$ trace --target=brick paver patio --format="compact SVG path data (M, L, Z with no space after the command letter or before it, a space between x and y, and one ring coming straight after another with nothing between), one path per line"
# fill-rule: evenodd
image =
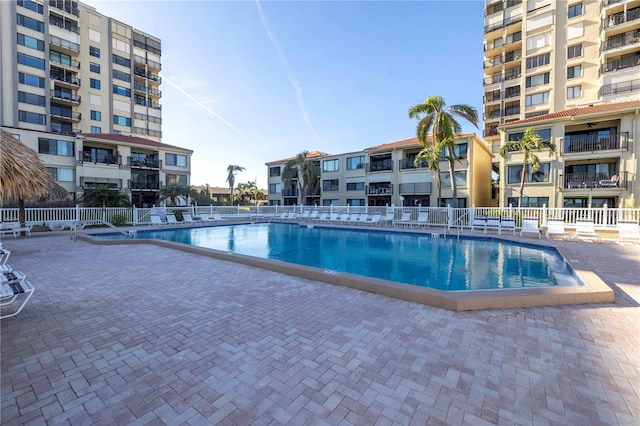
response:
M1 321L1 421L2 425L37 424L111 425L116 424L229 424L352 424L356 425L423 424L577 424L639 425L640 421L640 246L582 242L573 259L590 265L616 292L615 304L515 309L456 313L360 291L302 279L151 245L100 246L70 240L65 232L2 241L13 252L9 264L26 273L37 291L21 315Z

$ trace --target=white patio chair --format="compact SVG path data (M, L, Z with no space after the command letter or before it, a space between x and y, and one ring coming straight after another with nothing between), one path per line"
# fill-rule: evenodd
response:
M411 212L409 211L405 211L404 213L403 211L401 218L394 222L395 227L396 226L409 226L411 223Z
M538 218L528 217L530 218L523 218L521 231L520 232L520 238L525 234L536 234L540 240L541 234L540 229L538 223Z
M228 221L228 219L223 219L219 213L213 213L211 216L211 218L215 221Z
M477 229L481 229L485 234L486 232L487 218L486 216L474 216L471 226L471 231L473 232Z
M492 217L490 216L486 218L486 222L484 232L484 234L486 234L488 230L492 230L497 231L500 236L501 232L501 229L502 231L500 219L499 217Z
M581 238L585 238L599 240L603 238L595 232L595 226L593 220L585 219L576 219L576 226L575 239L577 240Z
M550 237L555 235L562 236L566 239L570 236L565 230L564 223L564 219L558 218L549 218L547 221L547 225L546 236L548 240Z
M500 222L500 227L499 231L500 235L503 231L510 233L515 236L516 229L515 228L515 220L512 218L502 218Z
M631 240L640 241L640 227L636 221L629 221L619 220L617 226L619 234L619 240Z

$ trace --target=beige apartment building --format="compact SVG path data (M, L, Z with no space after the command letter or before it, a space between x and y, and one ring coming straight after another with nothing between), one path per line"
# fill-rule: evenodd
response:
M523 126L530 124L540 130L541 135L551 137L559 148L555 159L548 163L550 167L547 189L539 182L531 182L536 191L526 194L529 205L538 205L546 199L552 206L597 204L591 196L584 204L582 195L567 193L558 179L585 170L602 170L603 166L571 167L577 152L567 152L564 145L567 140L583 137L590 141L586 146L595 147L602 134L608 133L616 142L617 149L628 146L614 165L605 167L624 173L629 193L602 197L618 206L632 202L633 188L638 170L634 140L638 130L624 102L640 100L640 0L559 1L545 0L487 0L485 5L483 134L494 154L494 169L498 170L501 177L500 205L513 204L514 192L511 182L518 159L518 153L510 154L505 162L497 154L501 144L523 131ZM564 117L586 117L598 111L606 112L603 121L587 120L584 130L571 121L561 128L558 123ZM579 109L613 104L595 110L579 111ZM591 159L597 163L603 153L598 151ZM532 176L526 179L540 179Z
M415 159L421 147L416 138L412 138L370 147L361 151L332 155L316 151L310 154L318 171L319 180L316 189L305 197L305 205L338 206L437 206L438 190L432 172L427 169L425 164L415 164ZM491 152L484 142L472 132L456 136L456 154L459 159L455 166L455 172L459 206L488 205L495 203L492 199ZM269 185L269 205L294 205L299 203L295 178L286 188L281 178L282 172L289 158L268 163ZM450 205L452 194L448 161L443 156L440 163L442 186L442 205Z
M159 39L100 13L95 8L75 0L19 0L0 2L0 125L37 151L51 171L60 170L54 177L76 198L93 183L104 180L115 189L131 191L132 200L139 205L148 205L157 194L158 187L175 180L189 184L190 151L160 143L162 120L160 97L161 43ZM186 162L173 166L165 159L167 155L187 156ZM110 164L107 169L95 169L86 165L90 164ZM96 144L89 154L84 143ZM50 140L50 148L46 148L39 140ZM139 153L143 161L134 160ZM136 169L138 163L146 165Z

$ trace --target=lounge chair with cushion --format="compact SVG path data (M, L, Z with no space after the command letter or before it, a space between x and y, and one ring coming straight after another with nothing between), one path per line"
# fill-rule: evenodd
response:
M0 319L11 317L19 314L33 294L34 288L26 278L25 274L15 271L13 272L7 272L0 274ZM13 303L21 298L23 300L16 305Z
M617 225L619 234L619 240L629 240L640 241L640 227L636 221L629 221L619 220Z
M514 218L502 218L500 222L500 226L499 233L501 234L502 231L508 232L515 236L516 229L515 228L515 222Z
M381 219L381 214L373 214L369 220L363 223L367 225L375 226L379 224Z
M500 218L498 217L487 217L484 232L486 234L488 230L494 230L498 232L498 234L501 234L501 225Z
M480 229L484 232L486 233L487 217L485 216L474 216L473 221L472 219L471 230L472 232L476 230L476 229Z
M149 217L150 217L150 222L152 226L158 226L163 224L163 223L159 215L155 214L151 214Z
M564 223L564 219L558 218L551 218L547 220L547 225L546 236L548 240L552 236L557 235L562 236L566 239L570 236L565 230Z
M527 218L523 218L521 231L520 232L520 238L525 234L536 234L540 240L541 234L538 223L538 218L529 217Z
M227 221L227 219L223 219L219 213L214 213L210 216L212 217L214 221Z
M183 213L183 222L186 223L194 223L196 222L191 215L192 214L187 213Z
M167 219L167 224L172 225L177 225L178 223L178 222L174 214L172 213L167 213L166 217Z
M389 225L393 224L393 223L395 219L395 213L392 209L391 211L387 211L386 215L383 218L382 216L380 222L384 224Z
M586 238L591 238L596 240L600 240L603 238L595 232L593 220L585 219L576 219L576 226L575 239Z
M411 212L409 211L404 211L402 214L401 218L394 222L394 225L399 226L407 226L411 224Z

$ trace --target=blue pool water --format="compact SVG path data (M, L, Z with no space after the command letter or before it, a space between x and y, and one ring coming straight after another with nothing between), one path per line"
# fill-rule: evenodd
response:
M264 223L164 230L138 231L137 238L160 239L229 252L377 278L443 290L460 290L538 287L561 285L580 285L560 254L555 250L483 238L434 238L426 234L322 228L310 228L293 224ZM93 236L114 239L125 238L119 234L97 234Z

